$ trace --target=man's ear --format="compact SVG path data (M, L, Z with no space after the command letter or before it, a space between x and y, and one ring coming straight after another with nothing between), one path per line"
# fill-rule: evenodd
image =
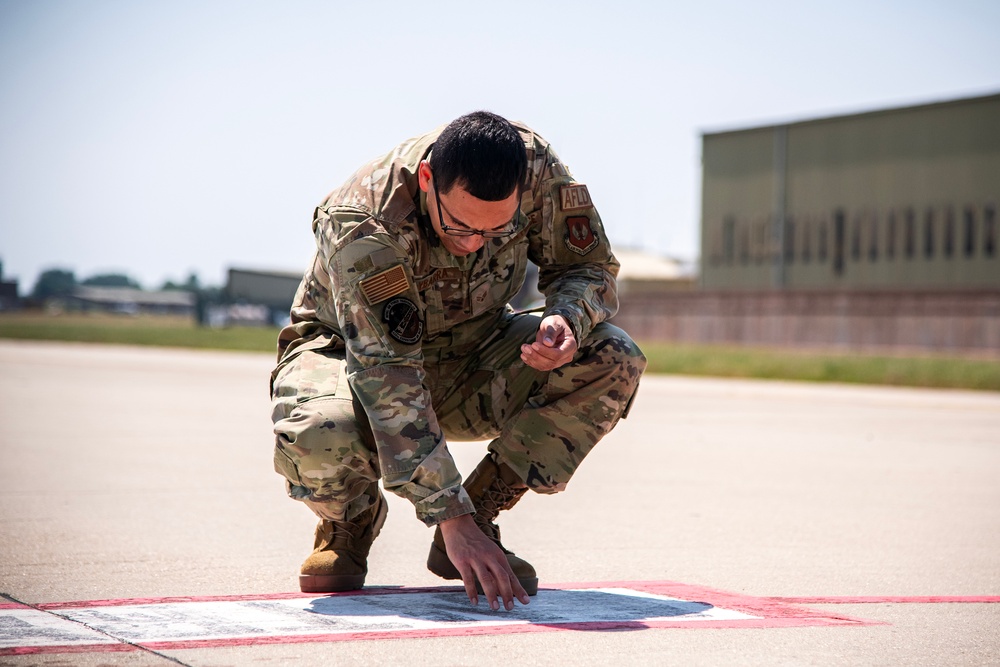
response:
M426 193L430 188L430 180L432 176L432 172L429 164L426 160L422 160L418 166L418 183L421 190Z

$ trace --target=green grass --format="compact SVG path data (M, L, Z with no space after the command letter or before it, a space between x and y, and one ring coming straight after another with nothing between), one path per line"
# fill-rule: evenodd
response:
M973 359L937 356L897 357L701 345L639 342L649 361L648 372L690 375L870 384L1000 391L1000 359ZM1 313L0 318L0 338L162 346L274 353L278 329L271 327L237 327L222 329L200 328L188 318L94 314Z
M238 327L215 329L199 327L189 318L165 316L140 316L97 314L78 314L0 313L0 338L160 346L225 350L272 352L276 351L277 327Z
M905 357L834 353L700 345L684 345L642 341L638 342L649 362L648 372L707 376L794 380L816 382L831 382L1000 391L1000 359L975 359L937 356Z

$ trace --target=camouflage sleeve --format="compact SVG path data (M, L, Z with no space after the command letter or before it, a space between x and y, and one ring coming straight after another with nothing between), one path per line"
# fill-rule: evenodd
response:
M577 182L549 147L544 156L544 167L533 190L534 200L533 229L529 236L530 244L529 256L539 268L539 288L546 297L545 315L561 314L570 322L578 341L582 341L597 324L608 319L617 312L618 304L616 277L620 266L613 254L599 215L592 202L587 186Z
M348 381L369 419L376 443L384 487L413 502L419 519L429 526L474 510L435 416L429 393L423 385L424 372L421 345L423 318L405 250L390 236L373 225L336 242L330 229L336 225L319 223L317 229L319 248L330 275L331 291L336 297L336 319L347 346Z

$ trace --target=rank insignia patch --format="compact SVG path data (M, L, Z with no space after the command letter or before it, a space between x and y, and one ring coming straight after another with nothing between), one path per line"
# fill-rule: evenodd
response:
M382 318L389 328L389 334L395 339L405 344L414 344L420 340L423 332L423 324L420 318L419 311L413 302L405 298L394 298L385 305Z
M579 184L573 185L565 185L560 187L560 208L563 212L589 208L593 205L586 185Z
M374 305L406 291L409 287L409 283L402 265L398 265L360 281L360 289L370 305Z
M565 240L568 249L580 255L585 255L598 245L598 239L592 228L588 217L584 216L573 216L566 219L567 230Z

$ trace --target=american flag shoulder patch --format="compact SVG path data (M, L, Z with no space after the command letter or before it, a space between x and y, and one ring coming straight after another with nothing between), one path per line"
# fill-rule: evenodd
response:
M409 281L402 265L397 265L360 281L359 286L362 293L370 306L380 303L409 289Z

